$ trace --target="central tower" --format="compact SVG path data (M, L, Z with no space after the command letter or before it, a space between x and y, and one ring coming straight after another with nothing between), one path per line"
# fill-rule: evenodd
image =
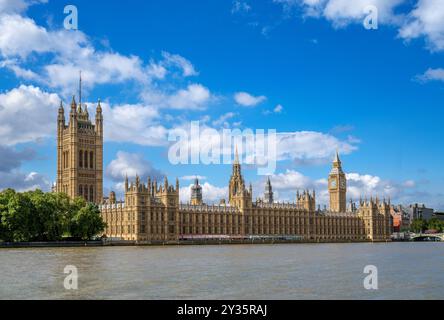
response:
M252 197L252 188L251 183L248 191L245 186L245 182L241 172L241 167L237 150L237 146L236 148L235 155L235 159L233 163L232 172L229 183L229 204L233 206L242 207L246 206L251 205Z
M101 203L103 198L103 118L101 105L99 100L96 110L95 124L92 123L89 117L87 106L82 104L81 99L81 79L80 77L79 102L77 105L74 96L72 100L68 126L65 123L65 117L63 104L61 102L58 112L57 135L57 174L56 191L65 193L72 198L79 197L83 197L86 201L94 203Z
M346 212L346 177L342 169L342 165L339 156L338 152L336 152L334 160L332 169L329 175L328 182L328 186L330 198L330 210L334 212Z

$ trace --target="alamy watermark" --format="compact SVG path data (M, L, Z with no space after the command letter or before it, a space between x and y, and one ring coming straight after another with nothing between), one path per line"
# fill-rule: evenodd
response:
M170 130L168 137L168 141L173 142L170 146L168 152L168 158L170 163L174 165L197 164L202 164L206 165L215 164L232 164L236 157L237 152L239 163L256 166L258 170L258 175L269 175L273 174L276 168L276 129L270 129L266 130L262 129L251 130L253 129L225 129L218 131L212 128L201 128L199 121L193 121L190 125L190 131L180 128Z
M64 269L64 273L69 275L65 276L64 283L64 288L67 290L77 290L78 288L78 271L76 266L72 265L66 265Z
M363 284L365 289L368 290L378 290L378 270L376 266L372 265L367 265L366 267L365 265L363 272L368 275L364 278Z
M63 24L65 29L70 30L78 30L78 10L76 6L74 5L66 5L64 8L64 14L68 14L67 15L64 20Z
M378 28L378 9L376 6L372 5L367 5L363 10L366 15L367 13L367 15L364 20L363 23L364 28L368 30L377 30Z

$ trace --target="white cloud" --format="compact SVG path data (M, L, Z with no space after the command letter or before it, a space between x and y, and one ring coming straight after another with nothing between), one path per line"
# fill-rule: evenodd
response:
M101 103L105 120L104 127L104 135L106 141L123 142L128 142L148 146L159 146L166 145L167 139L168 129L160 124L160 116L156 108L148 105L139 104L129 105L131 104L119 105L111 107L108 103ZM93 104L88 104L92 106Z
M354 22L362 23L364 19L369 13L364 10L369 6L375 6L378 10L378 23L395 23L398 19L394 12L395 8L405 1L403 0L355 0L351 1L347 0L329 0L324 8L323 14L328 20L332 21L335 26L344 26Z
M2 68L6 68L10 70L14 73L16 77L28 80L39 81L40 77L39 75L31 70L20 67L18 62L15 60L3 60L5 61L0 61L0 67Z
M277 104L279 105L275 105L277 106L273 109L274 113L281 113L283 110L283 106L281 104Z
M45 3L48 1L46 0L0 0L0 14L5 13L16 13L21 12L25 10L31 5L41 3Z
M5 93L0 95L0 144L7 145L12 145L20 143L36 141L43 138L46 138L54 134L57 114L57 109L60 103L60 99L57 94L52 94L42 91L39 87L21 85L21 86Z
M162 54L164 61L162 61L162 64L166 66L174 66L180 68L182 71L182 75L185 77L198 75L198 73L195 69L195 68L190 61L181 56L176 54L172 54L164 51Z
M217 203L222 199L227 199L228 195L228 187L218 187L211 184L207 182L203 183L205 184L201 184L202 187L203 201L208 204ZM187 204L190 200L191 189L192 183L188 186L182 187L180 189L180 201Z
M72 32L62 29L55 31L48 31L43 27L36 25L35 21L29 18L16 14L2 14L0 17L0 54L4 57L19 57L24 60L32 53L53 53L57 54L59 59L68 58L75 60L89 55L93 52L93 48L89 44L86 35L79 31Z
M267 97L263 96L254 96L246 92L239 92L234 95L234 100L235 100L237 104L244 106L250 107L255 106L265 101Z
M404 25L399 29L399 36L407 40L413 39L424 36L428 44L429 49L433 51L440 51L444 50L444 6L442 0L419 0L415 9L410 12Z
M346 174L347 180L348 197L357 200L361 197L373 198L377 196L380 198L382 197L394 199L397 201L404 201L405 204L410 203L415 201L416 194L411 194L411 191L415 189L418 185L414 180L409 180L400 182L383 179L381 177L368 174L350 173Z
M378 23L392 26L398 29L398 37L408 40L425 37L428 49L432 51L440 51L444 50L444 7L441 0L418 0L413 8L405 14L397 12L398 8L407 3L413 3L406 0L300 0L274 0L274 2L282 5L284 10L287 14L295 8L302 8L304 17L320 18L323 17L332 23L334 27L344 27L353 23L362 23L368 14L364 9L369 5L374 6L378 9Z
M124 55L107 48L98 50L84 32L61 29L50 30L36 24L34 20L16 13L0 13L0 66L12 70L17 77L33 81L60 91L62 95L70 95L78 83L79 71L82 70L83 83L86 90L90 89L98 85L127 83L132 80L135 89L150 92L150 96L158 96L158 100L163 101L166 96L168 102L167 107L179 109L184 108L200 109L209 98L209 90L200 84L193 84L182 90L173 89L176 85L172 82L165 86L172 94L162 89L162 85L157 85L156 81L165 80L167 75L179 68L181 77L193 76L198 74L191 62L180 55L170 53L163 51L161 60L156 62L152 59L147 63L137 56L133 55ZM36 57L41 58L42 63L34 63Z
M272 176L271 180L274 189L281 190L292 189L295 191L298 189L303 189L307 188L312 187L312 182L310 178L304 175L299 172L292 170L288 170L284 173L280 173Z
M152 167L151 163L144 159L143 155L139 154L132 153L128 153L123 151L118 151L116 157L116 159L112 160L106 169L106 176L115 181L124 181L126 174L130 178L135 178L137 174L140 178L145 178L149 176L158 178L158 177L162 176L162 173L156 169Z
M170 96L168 100L168 104L171 108L176 109L184 109L195 110L204 109L209 101L211 97L210 91L205 87L199 84L190 84L186 89L182 89Z
M400 16L395 15L395 10L396 8L406 0L329 0L274 0L274 2L282 5L286 13L290 12L293 8L301 7L305 17L309 17L316 18L323 17L332 22L335 27L342 27L352 23L362 23L364 19L368 14L365 9L370 6L375 6L378 10L378 20L382 23L399 23Z
M8 188L12 188L19 192L23 192L38 189L40 189L46 192L51 191L51 183L45 176L41 174L36 172L24 173L18 170L14 170L10 172L0 172L0 190Z
M262 113L265 115L269 115L275 113L273 114L278 114L282 113L283 109L283 106L280 104L279 104L275 106L276 107L272 109L274 110L266 110Z
M222 125L228 128L229 124L228 120L231 119L236 116L236 113L232 112L229 112L222 115L216 120L213 121L212 124L217 127Z
M418 75L414 78L417 80L421 82L438 81L443 81L444 83L444 69L440 68L435 69L429 68L424 74Z
M236 0L234 1L233 2L232 8L231 10L232 14L237 13L245 13L250 11L251 9L251 7L247 2Z
M297 132L277 133L277 160L292 160L299 164L315 164L328 162L332 159L335 152L337 150L344 154L348 154L358 149L355 142L341 140L331 135L319 132L309 131L301 131Z
M425 202L431 205L440 204L439 196L419 191L419 186L416 181L410 180L400 182L388 180L380 177L368 174L352 173L347 173L347 201L351 199L356 202L360 197L370 199L370 197L382 199L391 197L392 203L401 203L406 205L411 203L420 202ZM316 202L322 207L329 204L328 182L327 178L330 170L325 172L325 178L315 180L295 170L286 170L285 172L276 174L270 177L273 189L275 193L275 201L295 201L296 192L308 189L316 191ZM257 186L259 191L258 196L263 198L263 193L265 181L261 181Z
M188 181L194 181L196 178L200 180L206 180L207 178L208 177L197 175L191 175L187 176L183 176L178 179Z

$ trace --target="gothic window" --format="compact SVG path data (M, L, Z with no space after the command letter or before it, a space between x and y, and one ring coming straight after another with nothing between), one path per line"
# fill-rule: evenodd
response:
M82 168L83 166L83 151L79 151L79 167Z
M90 202L94 202L94 190L93 186L90 186L90 196L89 194L90 198Z
M84 167L87 168L88 168L88 151L85 151L84 154Z
M79 196L83 196L83 188L80 184L79 189Z
M93 166L94 160L94 155L92 151L90 153L90 168L92 169L95 167Z
M87 202L88 200L88 187L89 186L85 185L84 190L84 197Z

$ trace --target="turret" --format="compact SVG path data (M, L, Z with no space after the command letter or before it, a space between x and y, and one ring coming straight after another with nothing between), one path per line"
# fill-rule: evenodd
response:
M114 191L111 191L109 195L109 203L111 204L115 204L116 202L116 195Z
M314 212L316 208L315 193L310 194L309 190L304 190L302 194L299 194L299 191L297 191L297 205L311 212Z
M268 177L267 180L265 187L264 200L265 203L269 203L270 204L274 202L274 193L273 193L271 184L270 177Z
M139 190L140 184L140 179L137 173L136 176L136 182L135 180L137 190Z
M203 204L202 198L203 200L202 193L202 188L199 184L199 181L197 177L194 181L194 183L191 187L191 197L190 201L191 205L199 205Z
M65 119L63 103L64 102L60 101L60 105L58 111L58 124L59 128L64 128L65 124Z
M101 137L103 136L103 119L101 103L100 99L99 98L98 103L96 110L95 121L96 122L95 129L98 135Z

